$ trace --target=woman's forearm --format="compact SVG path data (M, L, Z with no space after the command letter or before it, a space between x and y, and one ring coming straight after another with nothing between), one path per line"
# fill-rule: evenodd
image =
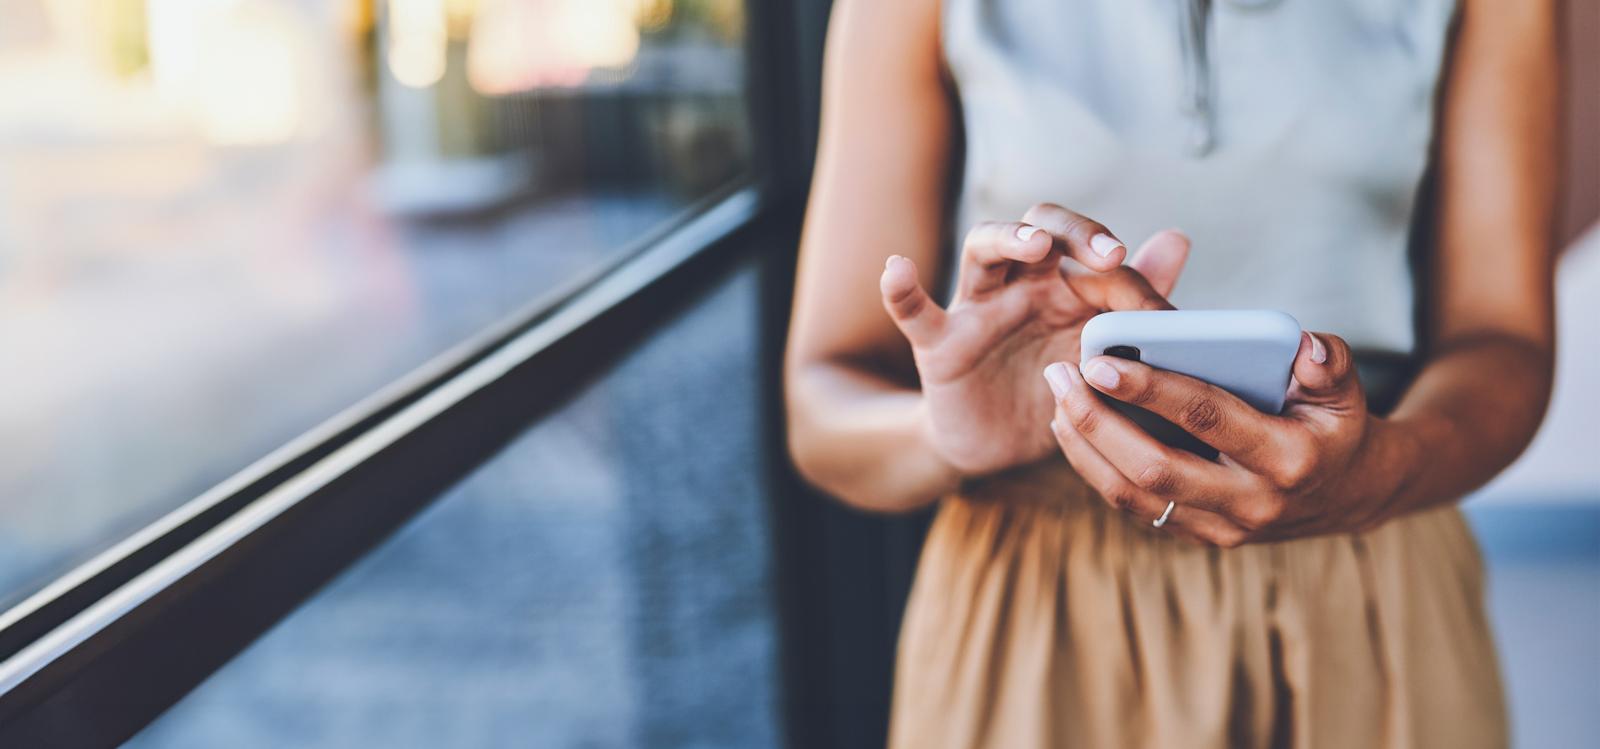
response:
M1546 346L1510 334L1488 333L1444 343L1426 365L1385 426L1389 443L1381 460L1399 463L1399 488L1391 500L1389 515L1397 515L1457 500L1486 483L1507 466L1527 447L1538 427L1548 403L1553 369L1553 352Z
M955 489L960 479L958 472L939 457L927 442L921 394L866 371L840 364L820 363L799 367L788 378L788 428L790 451L800 472L812 483L856 507L879 512L904 512L924 506Z

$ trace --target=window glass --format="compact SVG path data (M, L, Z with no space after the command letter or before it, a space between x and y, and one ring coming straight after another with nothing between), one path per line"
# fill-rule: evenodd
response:
M767 503L763 495L757 276L749 269L734 277L571 403L544 420L283 621L135 737L130 747L172 749L315 747L719 747L755 749L780 745L779 679Z
M613 264L641 239L741 177L749 164L743 94L743 9L739 0L8 0L0 6L0 446L0 609L468 337L573 280Z

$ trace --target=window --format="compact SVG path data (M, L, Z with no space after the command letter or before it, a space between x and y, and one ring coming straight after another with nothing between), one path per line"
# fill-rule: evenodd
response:
M207 680L130 742L133 748L488 747L685 746L753 749L780 745L778 643L759 432L762 379L757 353L759 299L754 274L747 269L726 280L568 404L546 418ZM680 429L694 422L699 438L685 441Z
M425 704L488 677L520 690L492 708L512 731L558 726L551 743L762 746L839 733L814 714L861 680L847 658L815 657L816 638L854 642L847 632L787 634L796 612L860 625L863 613L820 605L824 586L791 560L816 550L820 506L781 499L794 485L778 455L773 373L812 138L825 3L710 0L22 0L0 6L0 512L0 746L77 745L204 746L247 741L337 745L354 731L383 731L399 743L493 743L497 737ZM329 666L389 667L361 683L327 677ZM270 727L215 722L245 704ZM452 635L516 648L454 653ZM274 718L324 698L348 709ZM865 590L875 574L836 564ZM878 709L856 710L870 734Z
M743 6L738 0L396 0L385 2L123 0L89 3L20 0L0 9L0 400L0 611L189 502L192 511L335 433L493 340L502 321L527 319L594 279L749 176L751 159L746 111Z

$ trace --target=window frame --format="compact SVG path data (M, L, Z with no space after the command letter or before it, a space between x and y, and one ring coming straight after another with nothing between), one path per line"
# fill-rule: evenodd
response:
M680 220L636 242L618 263L598 269L534 301L506 322L472 337L114 545L0 614L0 746L114 745L130 737L541 417L553 411L657 327L670 312L693 301L737 262L762 254L792 266L792 236L810 169L825 1L773 0L746 3L745 98L752 138L750 175L685 211Z

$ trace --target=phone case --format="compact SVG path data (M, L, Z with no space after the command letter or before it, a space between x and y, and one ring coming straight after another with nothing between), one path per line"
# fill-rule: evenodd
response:
M1141 361L1151 366L1197 378L1223 388L1263 412L1277 415L1282 409L1289 384L1291 367L1300 343L1301 326L1290 314L1273 310L1168 310L1164 311L1116 311L1101 314L1086 322L1081 335L1081 364L1094 356L1109 355ZM1144 410L1113 400L1113 404L1164 442L1212 456L1216 452L1168 422Z

